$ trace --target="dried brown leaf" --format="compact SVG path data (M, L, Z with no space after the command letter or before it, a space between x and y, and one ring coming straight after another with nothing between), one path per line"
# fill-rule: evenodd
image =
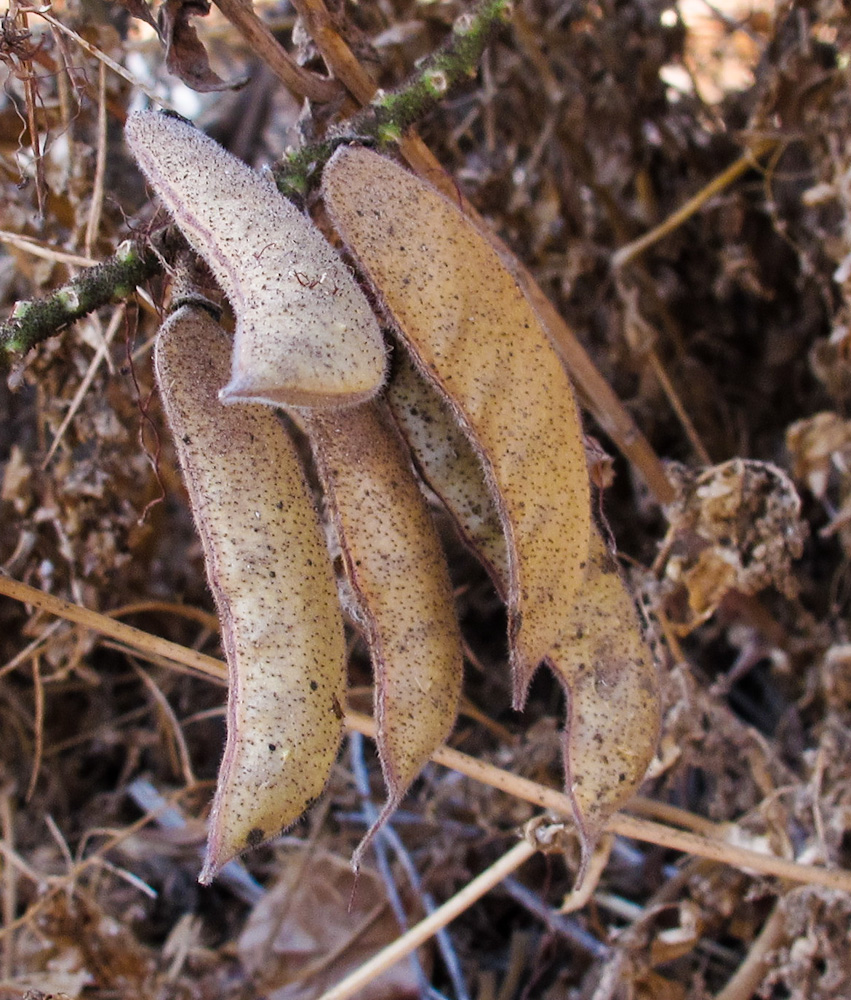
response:
M157 29L165 44L167 68L190 88L199 92L212 92L240 88L248 82L248 77L241 77L229 82L223 80L211 69L207 52L190 20L194 17L206 16L210 9L209 0L165 0L158 12Z

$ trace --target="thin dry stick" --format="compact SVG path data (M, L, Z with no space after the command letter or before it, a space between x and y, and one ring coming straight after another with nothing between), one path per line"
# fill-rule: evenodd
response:
M43 732L45 701L43 683L40 670L40 657L37 653L32 659L32 668L35 710L34 724L34 739L35 747L32 771L29 784L25 796L25 801L29 802L35 791L40 771L43 754Z
M817 866L801 864L736 846L721 840L686 831L672 829L657 823L618 813L606 824L606 831L733 866L746 871L750 870L807 884L814 884L847 892L851 891L851 871L840 869L829 870ZM573 812L570 800L562 793L493 766L447 747L441 747L432 756L432 760L478 781L572 820ZM358 713L348 712L345 721L346 726L374 738L377 727L372 719Z
M243 0L215 0L216 5L224 15L240 32L257 55L264 60L285 87L297 96L325 104L341 95L341 88L335 81L321 77L299 66L277 41L272 32L254 11L251 5Z
M801 864L732 845L722 840L672 828L619 813L608 822L606 829L620 835L736 867L803 883L851 892L851 872L841 869L828 870L817 866ZM125 625L88 609L54 597L22 583L0 576L0 593L30 604L126 643L144 654L162 656L175 663L191 667L218 680L227 679L226 667L221 661ZM570 800L562 793L505 771L443 746L432 756L432 760L491 786L569 819L573 816ZM375 739L376 727L372 718L350 711L345 718L346 726Z
M319 1000L344 1000L352 996L397 962L404 958L471 906L480 898L512 873L536 853L536 847L524 840L516 845L494 864L474 879L462 890L427 917L370 959L348 976L321 996Z
M612 264L615 269L619 269L657 242L675 230L700 209L710 199L724 189L757 164L758 159L777 145L778 140L773 138L764 138L759 140L739 158L660 224L636 240L619 249L612 257Z
M293 5L302 19L308 32L316 45L327 66L344 85L360 104L365 105L370 102L376 91L376 84L364 69L345 41L339 34L323 0L293 0Z
M17 908L18 894L18 873L14 866L4 859L2 866L2 907L3 925L7 926L13 922ZM14 790L11 785L0 789L0 834L2 841L10 850L14 851L14 831L13 796ZM0 964L0 971L4 980L11 980L14 971L16 942L14 935L10 935L2 944L2 960Z
M690 443L699 461L705 465L712 465L712 460L667 373L655 349L651 348L647 355L656 376Z
M148 689L170 725L184 782L188 786L196 785L196 779L192 769L190 754L178 719L168 700L147 672L135 662L131 662L132 667Z
M4 230L0 230L0 241L39 258L77 266L86 267L96 266L100 262L93 258L58 250L51 246L41 243L30 237Z
M115 309L106 332L102 336L87 371L76 392L73 399L42 464L42 469L46 469L52 459L95 376L102 361L109 357L109 348L125 314L126 306L122 304Z
M87 256L92 257L92 248L97 236L100 225L104 194L104 181L106 166L107 138L106 70L106 66L102 61L99 65L98 90L98 119L97 123L98 135L95 170L90 209L85 238L85 248Z
M173 642L154 636L81 606L58 598L25 584L0 575L0 593L26 604L31 604L53 615L66 619L110 637L144 653L154 654L220 679L227 679L227 669L220 660L192 650Z
M148 97L153 104L175 111L174 107L163 98L152 91L142 82L100 50L83 38L76 32L59 21L41 8L29 8L29 12L41 17L55 28L71 38L85 51L103 63L110 69Z
M783 935L785 925L782 904L778 901L764 926L752 945L745 959L736 972L723 989L716 995L715 1000L749 1000L763 980L767 971L766 960L769 954L779 943Z

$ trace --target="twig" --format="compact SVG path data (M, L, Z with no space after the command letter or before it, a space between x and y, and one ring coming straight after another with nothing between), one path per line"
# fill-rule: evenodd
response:
M537 849L528 840L523 840L512 848L495 863L469 883L458 893L422 921L382 950L321 996L319 1000L346 1000L371 982L384 971L408 955L462 913L534 855Z
M270 29L254 11L252 5L241 0L213 0L228 20L238 29L254 51L269 67L285 87L298 97L322 103L330 102L342 94L341 86L333 80L321 77L298 65L278 42Z
M778 140L771 138L764 138L759 140L745 153L660 224L652 229L636 240L619 249L612 257L612 265L617 271L645 250L675 230L700 209L705 203L748 171L756 166L759 158L777 145Z
M208 675L222 679L227 677L226 667L221 661L170 641L152 635L81 606L58 598L25 584L0 575L0 593L24 603L33 605L49 613L73 622L112 638L142 652L150 652Z
M42 8L27 8L28 12L40 16L56 29L73 39L83 49L129 83L133 87L144 93L152 103L171 110L175 110L171 104L148 88L143 82L85 39L75 31L65 25Z
M377 95L375 103L346 123L345 133L294 152L277 170L276 179L282 192L289 197L300 199L339 143L356 136L385 143L399 137L416 120L437 103L451 85L473 72L492 28L501 20L509 6L509 0L483 0L481 7L472 14L459 19L450 42L444 49L425 60L408 82L393 93ZM126 241L113 257L42 299L18 302L7 322L0 324L0 355L22 354L99 307L128 297L136 286L160 272L163 260L168 261L174 250L168 237L169 229L151 238L158 244L152 247L141 241ZM41 14L48 20L83 43L78 37L48 15ZM107 59L107 65L119 72L121 68ZM243 8L238 0L231 0L236 7Z
M86 254L91 257L94 243L97 237L101 219L104 194L104 181L106 166L107 142L106 67L102 61L99 65L98 96L97 143L95 173L90 208L85 237Z
M803 864L736 846L721 839L676 829L629 815L617 814L607 824L606 831L750 871L851 893L851 871ZM136 649L155 653L175 663L188 666L218 680L226 678L226 667L221 661L115 621L107 616L52 596L27 585L0 575L0 593L80 624L125 643ZM573 811L569 797L555 790L510 773L447 747L441 747L432 756L431 760L572 821ZM374 720L359 713L348 711L345 717L346 727L374 738L377 731Z
M767 956L778 944L782 937L785 925L782 903L778 901L768 919L752 945L745 959L723 989L716 995L715 1000L749 1000L765 976Z
M814 884L847 892L851 891L851 871L801 864L739 847L719 839L667 827L657 823L618 813L608 821L605 829L616 834L723 863L746 871L750 870L807 884ZM571 820L574 813L569 798L562 793L488 764L444 746L434 752L432 760L476 780ZM346 725L374 738L376 727L373 720L358 713L348 712L345 721Z
M301 0L295 5L317 33L316 42L331 70L341 79L364 107L324 140L295 151L272 170L280 191L289 198L302 199L338 144L355 138L382 146L399 143L405 156L405 133L444 98L451 88L474 73L492 32L504 19L509 8L509 0L482 0L472 13L460 17L454 24L452 34L443 47L422 61L413 74L401 87L389 92L376 91L376 85L332 26L327 11L319 0Z
M158 249L146 240L128 240L121 244L113 256L95 267L81 273L65 285L41 299L20 301L15 306L8 320L0 325L0 351L8 358L12 355L24 353L99 307L128 298L136 287L161 271L162 262L157 250L165 250L168 230L163 230L160 236Z

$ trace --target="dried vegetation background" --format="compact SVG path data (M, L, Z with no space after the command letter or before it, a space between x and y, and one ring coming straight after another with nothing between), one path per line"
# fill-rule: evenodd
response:
M851 868L851 645L848 638L851 538L851 118L848 13L837 0L714 7L707 2L519 0L512 20L491 43L477 80L445 101L420 132L464 192L529 267L664 460L680 497L666 512L590 416L586 427L614 457L604 508L635 585L667 641L660 649L665 705L663 740L644 797L690 811L695 829L720 822L733 842L809 862ZM312 998L400 932L387 896L394 885L413 921L427 896L444 900L508 848L533 807L433 765L393 822L405 850L364 869L351 911L348 857L370 820L363 793L382 794L371 746L347 745L322 804L278 846L261 850L208 891L196 886L205 815L223 741L222 687L139 657L96 635L4 597L0 602L0 996L247 998ZM365 990L364 998L441 994L483 998L829 999L851 996L851 898L833 890L787 884L620 838L588 904L572 915L555 912L571 887L577 852L538 856L450 927L451 938ZM6 575L217 656L216 624L195 537L149 371L156 309L144 304L104 310L41 347L0 386L0 562ZM193 95L169 74L156 36L116 4L87 0L54 8L55 17L129 70L131 84L32 13L3 21L4 92L0 98L0 296L3 308L46 291L154 220L142 181L121 142L124 113L143 102L142 83L172 100L236 153L259 166L296 139L300 107L220 15L195 23L221 78L251 77L244 89ZM511 713L501 610L485 577L446 529L468 648L467 707L452 742L459 749L549 785L560 783L558 687L539 676L524 716ZM445 36L463 3L380 0L344 8L360 58L385 87L398 84ZM623 250L752 150L756 154L692 216L630 261ZM311 44L285 2L261 7L282 42L319 69ZM365 706L369 663L354 643L350 683ZM191 36L179 32L178 61L192 58Z

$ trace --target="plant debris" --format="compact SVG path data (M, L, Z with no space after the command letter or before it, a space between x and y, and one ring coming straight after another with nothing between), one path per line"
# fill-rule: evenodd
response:
M851 674L848 402L851 398L850 22L831 0L785 3L522 0L490 42L476 78L441 98L401 151L415 157L420 139L449 174L443 193L473 206L539 284L615 394L607 401L582 388L584 427L614 458L595 503L648 623L661 666L663 713L659 751L627 814L729 845L833 871L851 870ZM0 587L16 580L195 651L194 669L3 595L0 599L0 885L0 988L12 998L320 996L322 985L299 977L307 965L328 989L379 948L506 855L539 807L447 767L429 763L365 857L352 919L344 914L352 882L346 865L384 798L378 754L339 757L324 797L293 830L237 863L238 877L201 889L195 880L224 739L224 695L212 596L151 369L151 346L169 284L156 261L142 289L88 315L20 360L0 387ZM51 6L62 32L35 9L12 4L0 31L0 305L4 311L69 285L86 261L102 261L165 223L122 140L123 121L154 92L257 169L275 164L289 146L313 143L354 111L363 77L390 93L473 12L463 0L255 4L269 37L249 40L215 8L169 6L185 30L180 74L202 84L192 92L172 74L155 27L165 5L64 2ZM587 906L559 915L582 861L578 840L567 833L554 853L537 853L453 921L445 936L359 995L425 995L426 982L448 997L709 1000L834 1000L848 994L848 893L792 882L619 834L592 863ZM547 670L535 673L523 715L513 711L504 603L434 496L465 644L465 686L451 748L550 789L561 788L563 691ZM353 710L371 703L369 652L351 631L348 688ZM179 822L158 825L131 793L143 779ZM649 442L643 467L617 435L626 413ZM284 61L307 89L289 93L275 59ZM249 81L241 90L203 91L212 78ZM575 386L583 382L565 338Z

